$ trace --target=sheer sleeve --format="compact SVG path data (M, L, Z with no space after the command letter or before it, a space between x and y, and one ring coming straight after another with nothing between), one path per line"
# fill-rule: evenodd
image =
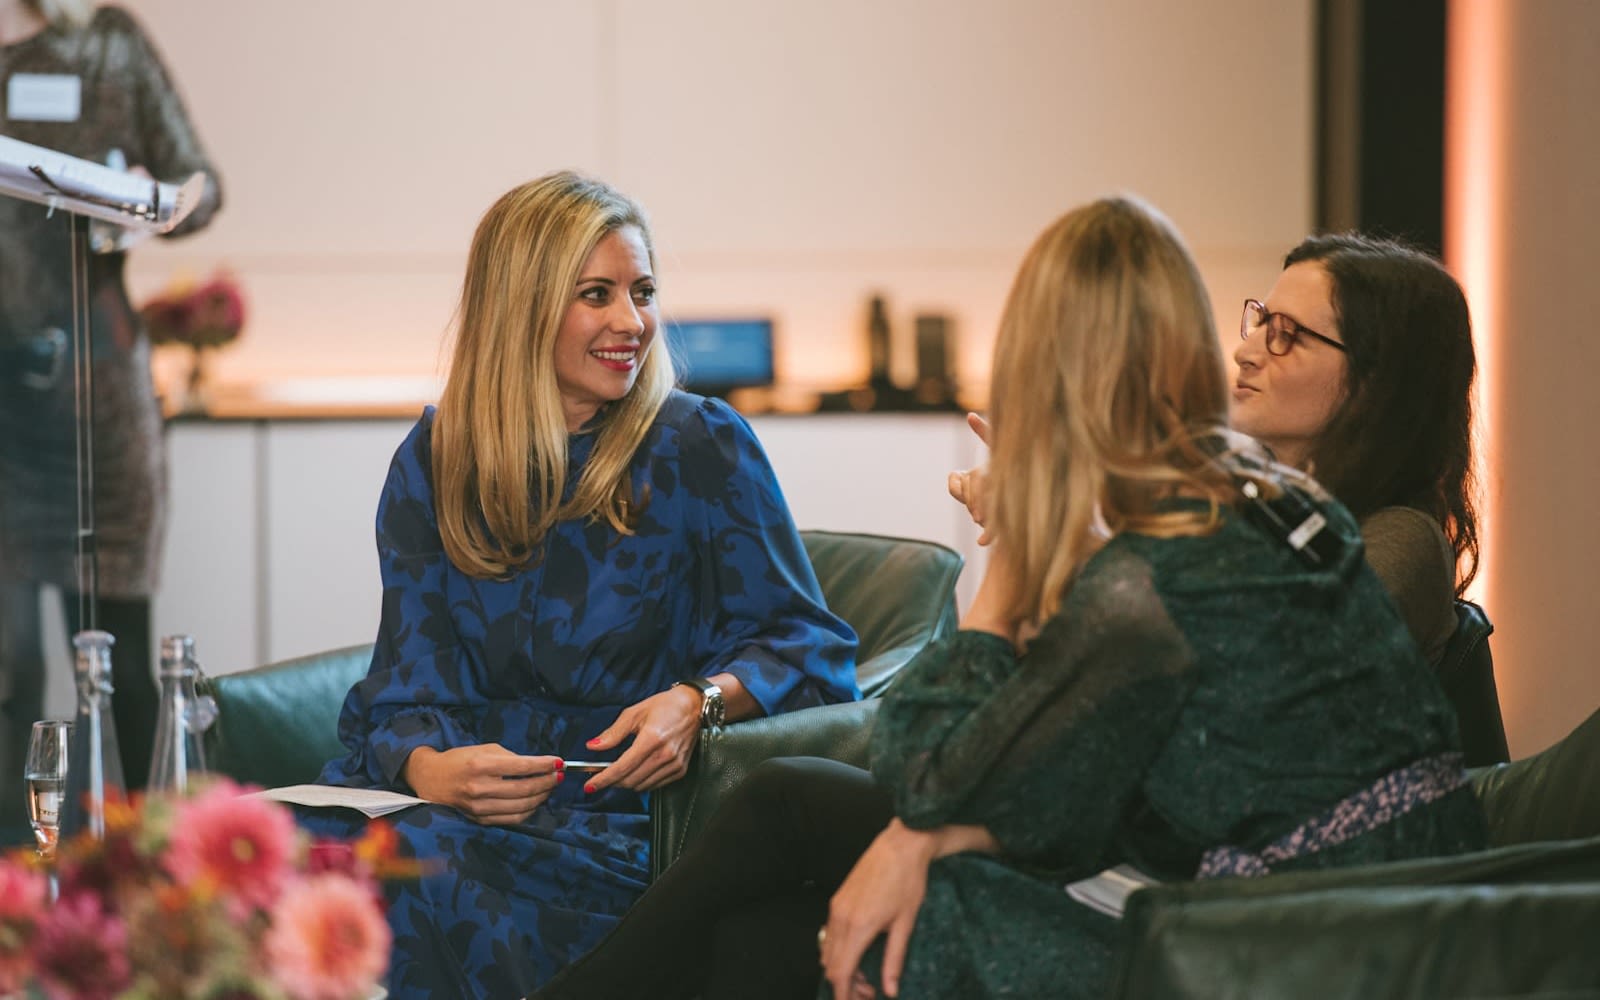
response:
M377 518L377 542L383 591L379 630L368 675L351 689L340 714L339 734L350 755L330 764L322 777L327 783L403 788L400 774L410 753L421 745L443 750L477 743L473 709L486 703L450 617L444 577L448 566L434 512L429 441L433 412L431 407L395 454L380 500Z
M681 487L689 492L690 546L700 554L701 593L690 643L693 675L704 676L725 672L737 676L767 714L859 698L854 669L856 637L850 627L827 609L814 573L778 483L760 443L744 420L722 402L706 399L684 426L679 438Z
M177 88L155 46L128 12L114 6L102 8L97 15L109 30L123 37L128 49L128 68L134 93L138 133L143 149L130 152L131 162L145 167L160 181L180 183L196 171L205 171L208 181L198 206L170 235L182 235L204 227L221 205L222 195L218 173L203 149Z
M1192 684L1192 653L1152 587L1148 563L1117 549L1115 541L1087 564L1061 609L1019 658L1007 642L987 633L965 632L928 648L908 668L885 697L873 738L873 772L893 793L897 815L914 828L966 822L986 826L1011 856L1050 867L1095 870L1125 809L1173 727Z

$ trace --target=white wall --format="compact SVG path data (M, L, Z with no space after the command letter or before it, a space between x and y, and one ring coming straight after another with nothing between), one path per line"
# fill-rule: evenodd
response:
M131 271L136 294L152 292L178 270L202 273L223 262L241 274L255 308L245 339L218 359L218 374L235 379L304 374L437 372L471 227L493 198L513 184L559 166L595 171L641 199L656 221L666 306L681 314L773 313L781 323L780 369L796 381L837 386L863 374L864 301L873 289L887 293L898 332L908 339L913 312L943 310L956 319L963 372L981 390L994 326L1013 270L1032 237L1065 208L1106 191L1136 191L1166 210L1190 238L1228 329L1236 323L1237 301L1268 286L1283 252L1306 231L1312 214L1312 0L997 0L819 0L801 5L757 0L480 0L452 9L416 0L127 0L161 45L227 185L227 208L207 233L136 254ZM909 345L896 368L909 377Z
M596 172L641 199L654 217L666 305L680 315L771 313L780 324L779 371L809 389L838 387L864 375L864 300L875 290L888 295L898 340L897 374L910 377L910 317L923 310L953 317L967 386L982 397L994 327L1014 269L1035 234L1069 207L1105 192L1130 191L1152 200L1184 230L1213 294L1222 337L1231 341L1241 300L1269 288L1283 253L1309 229L1313 208L1313 0L810 0L478 0L453 7L416 0L125 0L162 49L225 183L226 206L210 229L189 239L139 248L130 261L130 285L138 301L181 273L197 276L225 264L242 278L252 309L244 338L216 359L214 375L236 381L304 376L437 374L471 228L493 199L512 185L561 166ZM194 574L225 554L202 552L185 564ZM862 525L828 524L869 530L885 512L863 506ZM159 357L160 374L180 372L184 357ZM181 533L183 511L174 509L168 534ZM218 608L225 621L247 612Z

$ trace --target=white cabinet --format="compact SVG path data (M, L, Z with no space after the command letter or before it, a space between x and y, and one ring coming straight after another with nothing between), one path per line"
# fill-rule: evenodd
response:
M259 587L266 561L266 540L263 533L265 424L188 422L171 425L167 434L169 503L161 583L152 607L154 637L183 632L196 638L196 654L207 671L228 672L262 663L262 594Z
M410 419L176 422L169 429L171 507L162 588L154 604L156 635L179 631L195 634L202 663L215 674L341 646L373 640L382 599L375 554L374 515L389 461L412 424ZM799 526L927 538L956 548L974 563L976 534L962 509L944 494L948 471L973 464L979 447L958 415L884 415L759 416L751 422L767 450ZM962 580L962 603L970 599L974 577L971 567Z

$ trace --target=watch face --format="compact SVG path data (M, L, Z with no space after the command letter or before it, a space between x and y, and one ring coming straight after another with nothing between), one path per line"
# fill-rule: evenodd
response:
M714 727L722 725L724 716L724 705L721 695L720 690L713 685L703 692L704 698L701 716L703 725Z

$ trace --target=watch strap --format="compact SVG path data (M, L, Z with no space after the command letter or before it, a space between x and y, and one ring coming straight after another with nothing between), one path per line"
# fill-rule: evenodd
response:
M697 690L702 694L701 723L703 728L716 728L722 726L724 722L725 707L720 686L702 676L678 681L671 686L688 686Z

